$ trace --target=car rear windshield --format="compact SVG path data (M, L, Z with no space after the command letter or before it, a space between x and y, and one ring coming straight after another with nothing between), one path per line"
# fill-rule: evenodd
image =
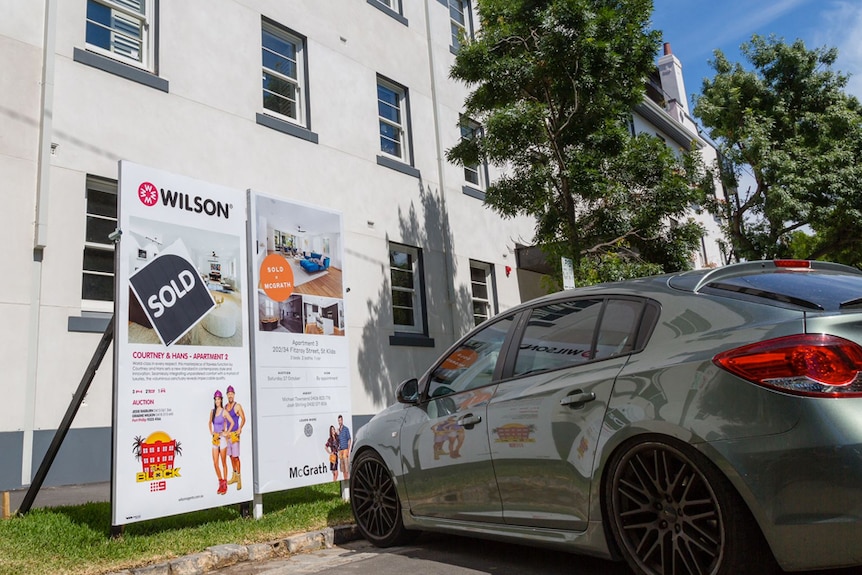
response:
M765 299L793 306L816 310L835 311L843 309L862 309L862 275L810 271L806 272L779 272L756 274L725 278L709 283L703 291L724 295L734 294L745 299Z

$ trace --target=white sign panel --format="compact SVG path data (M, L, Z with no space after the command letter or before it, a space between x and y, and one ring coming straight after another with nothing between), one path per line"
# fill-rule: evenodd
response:
M340 214L254 193L251 197L251 227L250 258L254 286L252 313L254 348L256 412L252 415L256 425L257 452L255 493L264 493L343 479L351 429L349 352L344 303L342 224Z
M245 192L218 186L131 163L120 162L119 225L122 235L117 248L114 417L113 524L118 525L250 500L253 496L253 459L252 426L245 421L251 412L250 358L247 314L248 302Z
M571 258L562 257L561 260L563 283L563 289L572 289L576 287L574 275L573 262Z

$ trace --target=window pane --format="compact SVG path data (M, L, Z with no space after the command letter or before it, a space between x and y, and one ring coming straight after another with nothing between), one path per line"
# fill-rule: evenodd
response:
M393 290L392 295L393 301L393 305L399 307L413 308L413 302L414 292L412 291Z
M297 66L295 61L269 51L263 50L262 54L263 66L268 69L279 73L295 80L297 76Z
M117 219L117 194L104 192L92 189L87 189L87 213L90 214L104 216Z
M494 371L499 353L512 322L512 315L482 329L460 345L435 368L429 379L428 393L430 397L437 397L483 386L492 383Z
M275 76L265 73L263 75L263 99L265 108L293 119L297 119L298 112L296 88L294 84Z
M86 225L86 231L85 238L87 242L107 244L112 244L111 240L107 236L116 230L117 224L116 220L100 218L99 217L87 216Z
M84 254L83 269L87 271L92 271L110 273L114 273L114 256L115 252L111 250L98 249L85 247Z
M400 326L405 326L412 327L415 325L414 318L414 314L412 309L400 308L393 308L394 324Z
M577 300L569 302L548 305L533 310L519 349L515 367L516 375L568 367L592 360L592 343L597 320L602 307L602 300Z
M414 276L411 271L407 271L395 269L391 269L391 276L393 287L397 287L409 289L413 289L414 285Z
M282 38L280 38L263 29L262 36L263 49L262 50L263 66L286 76L296 79L297 75L297 47L294 43Z
M145 4L145 0L113 0L117 4L123 6L129 9L129 10L144 14Z
M465 178L464 180L477 186L479 185L479 174L477 166L465 166L464 170Z
M639 301L623 300L610 300L603 315L599 332L595 358L599 359L630 352L634 344L634 331L641 314L643 303Z
M390 267L399 269L413 271L413 254L401 251L391 250L390 253Z
M464 26L465 22L464 14L465 8L463 0L449 0L449 6L450 18L454 21Z
M472 294L474 298L486 300L488 299L488 293L487 284L474 282L472 285Z
M114 295L114 279L113 275L104 275L84 273L82 285L82 299L105 301L113 301Z

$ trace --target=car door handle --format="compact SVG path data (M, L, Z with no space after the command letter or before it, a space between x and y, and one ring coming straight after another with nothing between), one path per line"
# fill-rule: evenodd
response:
M468 429L469 429L482 421L481 416L476 416L469 414L460 419L455 423Z
M561 399L560 403L562 406L577 407L596 399L596 396L594 392L585 393L581 392L577 392L562 399Z

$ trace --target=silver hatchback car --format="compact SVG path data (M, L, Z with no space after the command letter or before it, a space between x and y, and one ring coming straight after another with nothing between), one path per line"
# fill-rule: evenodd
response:
M352 507L359 530L371 542L383 547L405 542L420 529L557 548L626 561L640 575L760 575L779 567L791 571L862 564L862 271L834 264L793 260L754 262L569 290L526 303L483 323L449 349L422 377L403 382L397 389L398 403L379 413L356 433L350 481Z

